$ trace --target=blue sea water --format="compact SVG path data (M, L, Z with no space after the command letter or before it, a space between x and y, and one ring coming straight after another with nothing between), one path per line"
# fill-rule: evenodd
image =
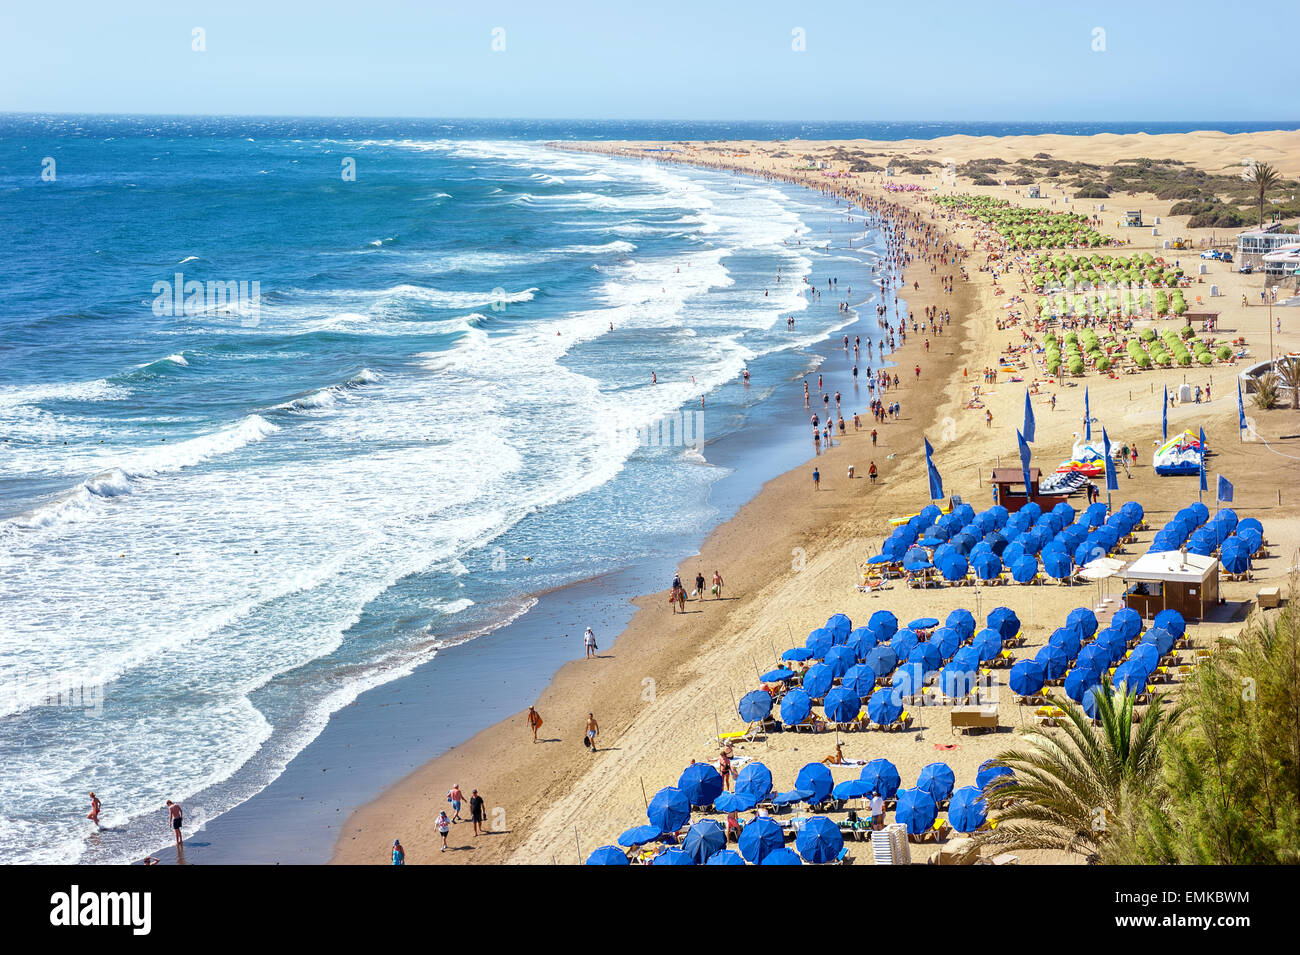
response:
M447 646L487 635L531 609L538 593L649 561L676 560L718 517L710 492L727 471L709 462L710 446L774 413L803 420L800 380L857 315L836 305L869 305L875 234L815 194L761 181L546 148L549 139L870 136L884 138L995 132L983 124L721 124L315 120L0 116L0 764L0 861L116 861L141 856L158 838L139 821L168 797L202 805L192 822L209 821L273 781L342 705L433 660ZM85 792L99 791L114 839L90 839ZM840 276L841 287L810 303L802 279ZM1101 131L1025 124L995 124L999 132ZM664 423L686 427L688 443L658 440Z

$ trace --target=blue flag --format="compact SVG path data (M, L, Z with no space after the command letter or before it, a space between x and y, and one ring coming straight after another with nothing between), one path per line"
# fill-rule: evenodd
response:
M1019 453L1022 466L1022 477L1025 488L1025 493L1027 498L1031 497L1032 493L1030 478L1029 468L1031 457L1031 451L1023 434L1018 431L1017 434Z
M944 498L944 494L941 477L932 461L932 447L928 439L924 439L926 463L928 473L930 500L940 500Z
M1023 440L1027 442L1033 442L1035 434L1035 418L1031 403L1029 390L1026 387L1025 398L1023 436Z
M1233 484L1220 474L1218 478L1217 495L1217 500L1222 503L1231 503L1233 500Z
M1164 395L1162 405L1162 440L1167 442L1168 436L1168 424L1167 420L1168 398L1167 384L1164 388Z
M1240 378L1237 382L1238 397L1239 431L1247 429L1247 423L1244 411L1244 406Z
M1105 428L1103 426L1103 440L1105 464L1105 475L1106 487L1108 491L1118 490L1118 485L1117 474L1113 458L1111 452L1111 446L1108 435Z
M1085 440L1091 441L1091 419L1088 387L1085 387L1084 415L1085 421Z
M1205 454L1206 450L1205 443L1205 434L1202 426L1199 433L1200 449L1200 464L1199 468L1200 492L1208 491L1208 487L1205 466Z

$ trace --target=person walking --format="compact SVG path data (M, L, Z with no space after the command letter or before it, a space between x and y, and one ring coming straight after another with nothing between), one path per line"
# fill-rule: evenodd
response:
M447 794L446 799L452 806L454 814L451 821L454 823L462 820L459 815L463 798L463 793L459 788L458 784L454 784Z
M871 483L875 484L878 474L878 470L876 465L873 460L870 464L868 471L868 475Z
M586 627L584 634L584 643L586 654L586 659L596 658L598 649L592 628Z
M392 865L397 866L405 865L405 853L399 839L394 839L392 849Z
M593 713L589 712L585 730L585 735L584 739L587 746L594 754L597 750L596 742L599 731L599 727Z
M183 811L181 805L167 799L166 804L169 814L170 823L174 833L177 847L181 848L183 844L182 828L183 822Z
M475 836L481 835L484 831L483 827L486 821L485 808L485 803L483 799L475 788L471 794L470 803L471 819Z
M705 593L705 578L701 569L697 569L697 576L695 580L696 588L697 601L702 603Z
M722 577L719 572L715 569L712 582L712 591L715 599L722 599L722 594L724 582Z
M102 830L99 820L99 816L101 809L101 802L93 791L88 794L91 801L91 811L87 814L86 818L93 822L98 830Z
M528 711L527 718L532 734L533 742L537 744L538 740L537 734L539 728L543 725L543 721L540 715L536 710L534 706L530 706Z
M820 490L820 474L818 469L814 468L813 474L814 488L815 492Z
M441 838L441 846L440 851L445 852L448 846L447 841L451 823L445 811L441 811L435 822L435 826Z

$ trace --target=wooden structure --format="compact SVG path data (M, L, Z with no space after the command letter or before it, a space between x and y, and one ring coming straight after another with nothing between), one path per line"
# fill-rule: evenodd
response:
M1129 566L1121 575L1126 581L1125 604L1149 620L1166 608L1176 610L1187 620L1203 620L1207 609L1218 603L1219 562L1217 558L1192 554L1180 551L1147 553Z
M1142 227L1143 223L1142 218L1142 212L1138 210L1125 211L1125 216L1124 223L1126 227Z
M954 706L950 712L952 731L983 730L992 730L996 732L999 725L998 716L998 709L996 705Z
M1013 513L1030 501L1038 503L1044 512L1069 499L1069 494L1045 495L1039 491L1041 472L1039 468L1029 468L1030 484L1029 495L1026 496L1021 468L994 468L990 482L997 491L997 503Z

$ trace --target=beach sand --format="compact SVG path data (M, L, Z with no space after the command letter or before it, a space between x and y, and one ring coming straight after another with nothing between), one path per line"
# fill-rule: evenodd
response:
M683 581L721 570L727 600L688 603L686 615L670 614L666 591L638 599L639 610L615 643L602 634L600 659L568 663L538 700L520 700L520 712L427 764L351 815L341 831L332 862L384 864L394 834L400 834L410 863L572 863L644 819L645 796L674 784L688 762L717 759L716 730L741 729L732 701L758 685L757 673L837 611L861 625L876 609L891 609L902 622L966 606L982 619L996 605L1017 611L1031 655L1074 607L1097 604L1095 585L908 590L900 582L870 595L856 591L860 562L877 552L891 517L913 513L928 501L920 435L929 435L945 487L981 510L992 503L987 472L999 461L1013 464L1026 385L1003 382L982 389L994 426L985 427L984 412L964 408L972 385L1008 344L1021 342L1021 328L995 329L1005 296L1020 292L1018 275L1005 278L1006 295L996 293L970 225L957 221L952 236L971 253L951 295L945 295L923 261L906 274L905 306L919 317L928 303L952 310L953 324L925 350L917 334L893 355L903 385L885 398L902 402L902 420L879 425L880 445L872 450L864 399L844 406L864 413L864 429L817 459L823 489L813 492L810 462L772 481L679 567ZM1034 464L1048 470L1069 456L1074 434L1082 428L1083 386L1090 388L1091 408L1115 440L1136 443L1142 457L1131 478L1121 475L1114 501L1139 500L1151 525L1122 557L1143 554L1155 529L1198 495L1196 478L1158 478L1150 468L1164 385L1213 383L1213 402L1178 406L1169 413L1170 431L1204 426L1211 447L1209 504L1217 472L1234 480L1237 514L1262 520L1272 556L1258 563L1252 581L1221 585L1226 604L1209 621L1188 628L1194 647L1207 647L1243 617L1260 585L1284 584L1300 544L1295 477L1300 476L1300 447L1278 437L1300 431L1300 411L1247 409L1257 440L1243 442L1236 432L1235 368L1219 365L1108 377L1096 374L1043 388L1034 400L1038 427ZM956 158L1030 155L1043 150L1058 158L1110 161L1117 156L1172 156L1216 171L1244 156L1276 163L1288 177L1300 174L1300 133L1197 133L1175 136L957 138L912 143L756 144L697 144L677 160L806 182L813 187L883 195L884 176L868 174L836 180L793 170L800 153L845 146ZM848 759L892 759L908 786L925 763L944 761L955 769L959 786L971 784L980 762L1016 745L1015 729L1031 718L1004 689L999 702L1000 732L954 736L945 707L919 707L911 731L840 734ZM1208 263L1223 296L1204 303L1219 310L1221 333L1246 336L1253 356L1268 355L1268 308L1240 306L1243 292L1258 301L1259 279ZM836 734L776 733L736 748L739 755L767 763L780 789L790 787L799 768L833 753ZM1112 212L1121 207L1167 217L1170 203L1140 196L1108 200L1101 231L1131 239L1123 254L1146 251L1194 264L1197 253L1161 251L1161 239L1174 235L1208 236L1165 217L1160 235L1114 228ZM453 827L449 853L439 853L433 822L452 783L485 795L489 832L474 838L468 822ZM1300 349L1296 309L1274 341L1279 351ZM600 722L599 752L593 755L581 743L588 711ZM643 144L592 143L571 147L638 155ZM1011 188L958 186L955 191L993 194L1031 205ZM546 721L533 744L523 713L532 702ZM845 477L849 463L863 476L870 459L882 470L880 484ZM931 205L916 193L889 197L928 216ZM1057 853L1019 853L1022 862L1079 862ZM868 843L849 843L855 862L870 862ZM857 767L834 768L835 780L857 777ZM928 844L912 846L914 862L934 853ZM899 176L890 182L925 184L921 176ZM1038 202L1065 202L1058 190ZM909 370L918 362L924 371L918 383ZM1046 373L1029 368L1025 382Z

